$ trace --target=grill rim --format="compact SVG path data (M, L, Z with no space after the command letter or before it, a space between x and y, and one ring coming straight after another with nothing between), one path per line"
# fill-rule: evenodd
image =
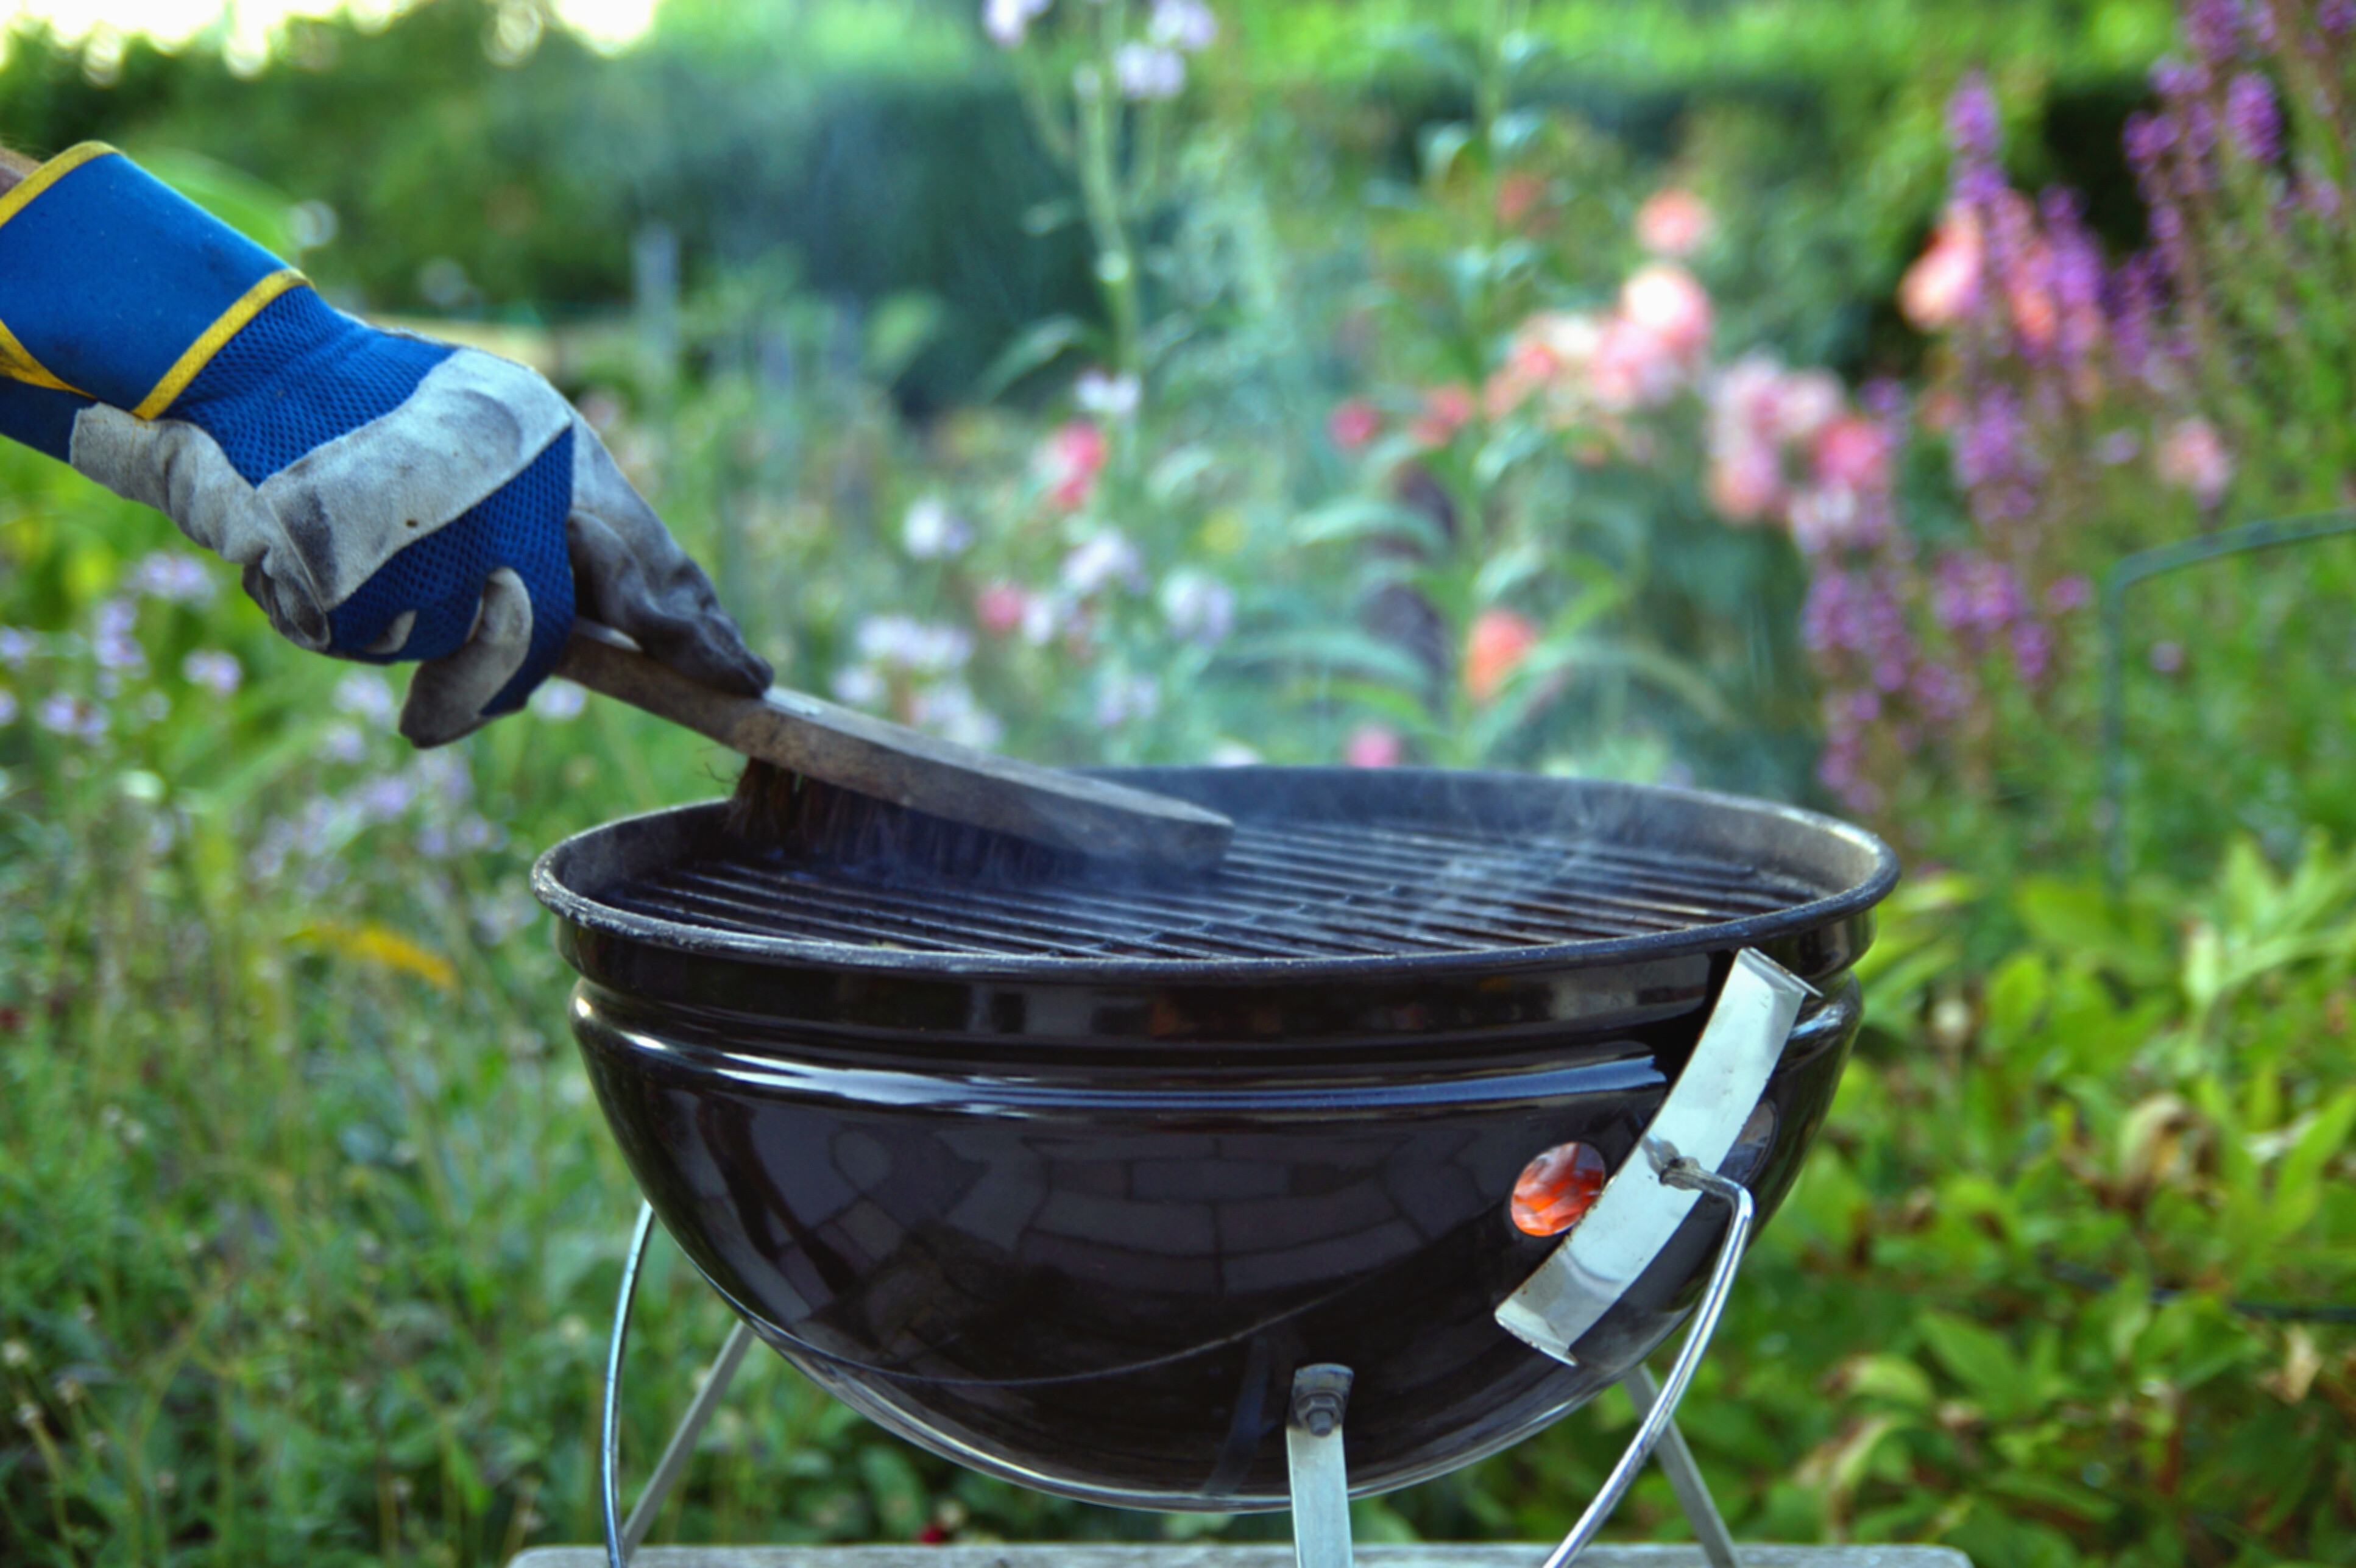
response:
M1540 785L1551 789L1629 794L1819 836L1864 857L1870 870L1837 892L1772 912L1667 931L1547 944L1433 953L1195 958L919 951L745 933L674 921L604 902L567 880L594 857L639 848L652 836L710 839L726 808L723 801L691 803L624 816L570 836L539 856L531 873L532 892L559 920L584 930L695 955L780 969L846 971L915 978L1158 985L1178 982L1220 984L1393 979L1414 974L1455 978L1602 966L1770 944L1869 914L1900 879L1898 857L1878 836L1839 818L1781 803L1703 790L1567 780L1490 771L1395 769L1381 773L1403 796L1419 787ZM1171 769L1087 770L1149 789L1201 774L1248 774L1255 770ZM1297 777L1367 776L1359 770L1288 768L1265 770Z

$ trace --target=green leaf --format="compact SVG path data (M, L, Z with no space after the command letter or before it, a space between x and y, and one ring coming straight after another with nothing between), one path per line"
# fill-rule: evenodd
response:
M1071 350L1092 340L1093 331L1087 324L1070 315L1057 315L1042 320L1025 330L998 356L976 384L974 395L979 401L993 401L1010 388Z
M1922 1314L1915 1324L1925 1343L1944 1369L1992 1411L2014 1409L2026 1392L2026 1371L2003 1336L1979 1324L1948 1314L1933 1311Z
M1432 556L1446 553L1449 542L1437 523L1426 513L1398 502L1377 497L1351 496L1321 507L1294 518L1290 530L1295 542L1301 545L1403 539L1411 539Z

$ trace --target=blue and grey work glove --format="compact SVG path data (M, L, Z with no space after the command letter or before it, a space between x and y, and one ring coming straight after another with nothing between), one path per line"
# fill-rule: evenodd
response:
M481 352L371 328L326 305L303 277L102 145L85 144L52 159L0 198L0 433L42 449L121 495L162 509L194 540L242 568L244 587L282 635L306 648L368 662L422 661L401 716L401 732L421 747L444 743L520 705L557 661L578 613L626 634L652 656L712 687L755 696L768 686L769 667L748 649L702 571L682 551L572 406L534 371Z

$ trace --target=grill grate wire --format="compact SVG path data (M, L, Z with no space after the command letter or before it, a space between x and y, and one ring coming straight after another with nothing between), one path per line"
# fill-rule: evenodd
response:
M1347 823L1239 823L1228 857L1215 875L1147 881L1115 871L1026 883L932 882L767 858L723 857L695 860L606 890L602 901L625 911L691 926L775 938L952 955L1198 960L1290 959L1462 954L1677 931L1777 912L1821 896L1821 890L1750 867L1633 844L1543 833L1505 837L1472 827L1376 820Z

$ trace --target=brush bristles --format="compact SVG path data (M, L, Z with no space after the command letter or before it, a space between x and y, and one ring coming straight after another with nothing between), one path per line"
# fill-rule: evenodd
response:
M1075 872L1090 864L1083 856L900 806L755 760L747 763L731 799L727 821L729 831L755 847L861 870L926 878L1037 880Z

